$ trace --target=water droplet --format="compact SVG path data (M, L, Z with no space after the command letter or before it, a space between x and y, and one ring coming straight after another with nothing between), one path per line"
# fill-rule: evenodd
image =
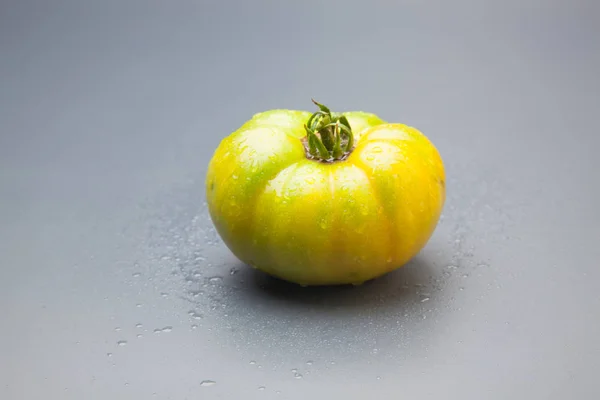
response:
M307 365L311 365L314 363L312 362L314 361L310 360L306 362Z
M140 272L136 272L132 274L132 277L136 278L141 276L141 273Z
M459 287L459 290L462 291L464 290L464 287Z
M192 326L191 324L191 329L194 330L198 328L198 325L194 324Z
M168 297L168 293L164 292L162 292L160 293L161 297L165 298Z
M111 353L107 353L107 357L110 357L108 358L112 357L113 354Z
M320 225L321 229L325 229L327 228L327 224L325 220L321 220Z
M251 365L255 365L256 363L256 361L252 360L248 363Z
M117 344L117 345L123 347L121 346L126 346L128 342L124 340L120 340L122 341L118 341Z
M277 395L281 394L281 390L280 392L279 390L275 392Z
M136 337L138 338L142 338L143 336L143 334L137 334Z
M202 314L200 314L194 311L189 311L188 314L190 317L196 320L199 320L203 318Z
M378 376L377 375L376 380L381 380L381 378L382 377Z
M238 273L238 269L234 268L233 267L230 271L230 275L234 275Z
M297 379L302 379L303 376L299 373L296 372L294 375L294 378Z
M234 174L232 175L232 179L237 180L239 178L238 175Z
M213 283L217 283L221 282L223 278L219 276L217 276L209 278L209 282Z
M431 299L428 297L426 297L422 299L421 302L422 303L429 301Z
M158 334L162 332L162 330L163 329L157 328L152 331L156 334Z
M137 309L138 308L141 308L143 306L141 305L143 304L140 303L136 304Z
M258 388L259 391L264 391L266 389L265 386L261 386L259 387Z
M367 162L368 161L372 161L374 160L374 156L370 155L366 157Z
M330 363L331 365L335 365L335 361L331 361Z
M306 183L310 184L314 184L315 183L315 179L311 177L308 177L305 179Z
M144 326L140 323L139 323L135 325L136 329L137 327L138 329L143 327Z
M463 278L467 278L470 276L468 275L470 274L466 273L462 275Z
M295 368L291 370L292 373L296 373L299 371Z
M115 331L118 331L116 332L121 331L121 328L119 327L115 327Z
M200 384L201 387L207 387L212 386L216 384L216 382L212 380L203 380Z
M388 262L386 263L391 263L393 261L392 257L389 257L386 261Z
M173 328L171 327L173 326L167 326L163 328L162 331L162 332L166 332L167 333L171 332Z
M374 153L378 153L382 152L382 151L381 147L377 146L374 147L370 150Z

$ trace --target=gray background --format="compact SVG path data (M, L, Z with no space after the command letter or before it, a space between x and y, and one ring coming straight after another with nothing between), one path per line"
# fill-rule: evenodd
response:
M295 1L15 1L0 2L0 399L124 399L299 398L368 397L436 399L578 399L599 397L600 331L598 169L600 90L599 6L593 1ZM448 197L441 222L425 250L403 269L358 288L300 289L268 278L238 263L217 237L205 210L203 184L207 163L218 142L256 112L272 108L312 109L311 96L338 110L360 109L418 127L434 141L446 163Z

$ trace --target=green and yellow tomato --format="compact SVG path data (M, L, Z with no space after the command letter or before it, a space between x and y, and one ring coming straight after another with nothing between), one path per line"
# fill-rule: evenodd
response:
M332 113L327 107L315 102L319 111L274 110L258 113L220 143L209 164L206 180L206 195L210 215L217 231L232 253L243 262L278 278L303 285L357 284L380 276L404 265L424 247L437 225L445 199L445 172L441 157L434 145L417 129L398 123L386 123L374 114L363 112Z

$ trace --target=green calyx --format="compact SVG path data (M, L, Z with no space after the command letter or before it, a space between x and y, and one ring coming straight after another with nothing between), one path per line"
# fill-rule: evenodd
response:
M313 113L304 126L307 133L306 139L307 151L310 158L316 159L326 162L332 162L346 158L351 151L354 145L354 137L349 123L347 119L344 115L333 115L329 108L311 99L314 104L320 109Z

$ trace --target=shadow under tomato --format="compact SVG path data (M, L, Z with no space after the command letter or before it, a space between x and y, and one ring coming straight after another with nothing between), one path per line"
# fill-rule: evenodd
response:
M428 262L424 256L417 256L406 265L394 271L360 285L312 286L304 287L275 278L254 269L244 266L244 274L248 283L245 288L248 302L275 300L280 303L287 303L292 306L304 306L324 308L330 307L339 308L357 308L396 307L400 304L406 305L415 301L421 301L422 297L416 289L431 286L432 278L435 274L434 267Z
M361 360L364 354L386 347L388 351L375 357L405 357L407 352L412 353L423 351L422 331L429 329L430 321L426 316L435 314L441 305L437 303L443 299L444 277L443 270L437 267L432 253L419 255L407 264L397 270L361 285L326 286L304 287L274 278L231 259L219 269L231 271L214 283L203 287L201 294L188 300L194 304L192 312L204 315L200 327L209 328L216 343L236 351L240 357L255 359L261 353L265 362L275 363L305 358L315 360L327 358L341 361L345 358L350 362Z

